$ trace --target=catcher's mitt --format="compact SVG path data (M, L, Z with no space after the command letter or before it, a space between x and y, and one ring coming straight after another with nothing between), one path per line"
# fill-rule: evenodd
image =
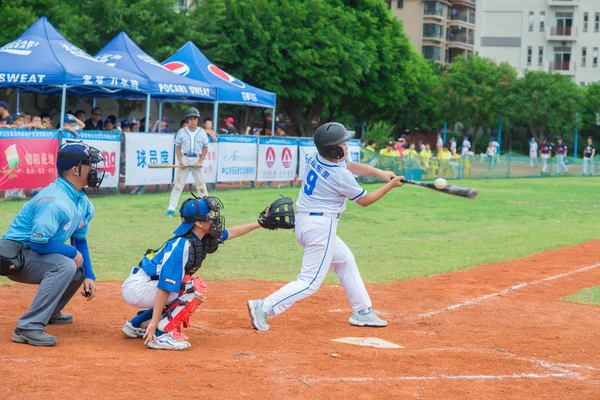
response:
M283 229L293 229L295 226L295 216L293 206L293 200L289 197L281 197L275 201L261 213L257 221L262 228L273 230L280 228ZM268 208L268 214L266 213Z

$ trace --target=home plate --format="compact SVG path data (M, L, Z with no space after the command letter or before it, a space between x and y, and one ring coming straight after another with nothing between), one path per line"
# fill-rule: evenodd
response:
M332 339L332 341L337 342L355 345L371 347L380 348L404 348L404 347L387 341L379 338L374 338L352 337L346 337L344 338Z

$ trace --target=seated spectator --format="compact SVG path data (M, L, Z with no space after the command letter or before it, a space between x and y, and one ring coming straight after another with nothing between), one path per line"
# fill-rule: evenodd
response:
M213 120L208 117L204 119L202 127L204 129L214 142L218 142L218 139L213 129L212 128L213 124ZM187 122L186 125L187 127Z
M403 136L397 139L394 147L397 151L398 152L400 157L404 157L404 152L406 148L405 146L406 142L406 140L403 134Z
M86 126L85 125L82 121L76 122L76 120L72 114L66 114L63 120L63 125L62 130L65 131L71 132L75 137L79 137L77 130L74 126L75 124L79 125L79 128ZM78 124L81 123L81 125Z
M41 114L42 124L45 128L46 129L53 129L54 125L51 118L49 114L45 113L43 113Z
M115 127L117 122L117 119L115 115L110 115L105 119L112 121L113 125L113 127Z
M429 144L425 144L424 148L419 154L421 161L422 165L427 169L429 168L429 161L432 157L432 154L431 149Z
M121 123L121 128L122 132L131 132L131 125L129 121L127 120L123 120Z
M114 129L113 121L110 119L106 119L104 122L104 131L111 131L111 133Z
M377 163L377 159L375 150L376 140L370 139L365 146L360 148L360 163L368 164L375 167Z
M133 132L139 132L139 126L137 122L132 122L130 127L130 131Z
M231 117L229 117L225 119L227 134L230 134L237 135L238 133L234 125L234 119Z
M394 148L394 142L390 141L388 141L385 149L380 150L379 154L384 156L391 157L400 157L398 150Z
M16 129L27 129L27 126L25 122L25 118L24 114L16 114L13 118L13 120L12 127Z
M85 111L81 110L77 110L74 115L74 117L82 121L86 121L86 115Z
M0 101L0 128L12 128L13 119L8 110L8 104L4 101Z
M422 167L419 161L419 156L416 150L415 149L415 145L414 143L410 143L409 147L405 150L404 154L405 164L408 168L415 168L422 169Z
M453 158L452 154L449 150L447 144L443 144L442 149L438 154L438 158L440 161L439 176L441 177L445 177L445 176L451 169L450 162Z
M27 125L31 123L31 116L32 118L31 114L27 113L21 113L24 114L25 124Z
M380 168L386 170L393 171L399 173L402 168L401 164L401 160L399 152L394 148L394 141L389 141L384 149L380 150L379 154L384 157L380 157Z
M289 135L284 131L285 129L285 124L283 123L281 123L277 125L276 132L276 136L284 137Z
M158 127L159 121L157 120L154 125L152 130L153 132L168 133L169 131L169 125L170 121L167 116L161 118L163 119L160 122L160 129L158 129Z
M29 124L28 125L28 129L46 129L42 123L41 117L38 115L33 115L31 119L31 123Z
M374 152L376 151L376 141L374 139L370 139L367 143L367 147L366 148Z
M252 129L252 133L253 135L257 135L257 136L261 135L261 131L260 129L255 127L255 128Z
M141 132L145 132L146 130L146 118L143 118L139 120L139 131ZM151 123L152 119L150 117L148 125L148 127Z
M90 130L88 131L99 130L104 130L103 121L101 120L102 114L102 110L98 107L96 107L92 109L91 117L86 121L85 122L85 126L84 130Z

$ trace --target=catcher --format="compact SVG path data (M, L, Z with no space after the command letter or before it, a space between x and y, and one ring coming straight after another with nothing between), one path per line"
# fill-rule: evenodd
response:
M214 253L224 241L242 236L261 227L272 230L278 228L293 229L295 220L292 200L288 196L278 199L266 208L260 215L257 222L232 227L225 229L225 219L220 213L223 208L222 202L214 196L200 198L195 197L185 200L180 208L181 224L174 232L174 236L156 250L148 250L137 267L133 268L130 275L122 285L122 296L129 305L143 309L132 319L126 322L122 330L128 338L144 338L147 346L152 349L183 350L191 347L187 337L179 331L182 325L189 327L189 318L206 298L207 284L198 276L193 276L208 254Z

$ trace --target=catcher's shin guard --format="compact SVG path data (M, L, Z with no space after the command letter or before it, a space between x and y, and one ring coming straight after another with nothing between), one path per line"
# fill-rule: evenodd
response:
M207 290L207 285L199 276L193 277L185 275L182 282L182 289L178 298L167 306L162 318L159 322L157 328L164 332L180 331L182 323L185 327L189 327L189 318L206 298Z

